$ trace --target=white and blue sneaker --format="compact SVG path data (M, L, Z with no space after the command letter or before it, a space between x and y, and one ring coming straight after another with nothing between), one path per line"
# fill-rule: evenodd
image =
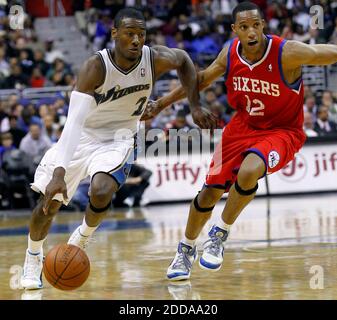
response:
M224 250L224 243L228 236L229 232L218 227L214 225L211 229L208 234L210 238L205 242L203 246L204 250L202 255L199 261L199 266L203 269L213 271L217 271L221 268L223 260Z
M43 259L44 259L43 255L43 251L41 249L41 252L37 254L31 254L27 248L25 261L23 269L23 274L21 280L21 284L24 289L31 290L40 289L43 287L42 278Z
M75 230L71 235L67 243L68 244L74 245L80 248L85 251L89 243L89 242L93 242L93 239L89 236L83 236L80 231L81 226L80 226L75 229Z
M185 280L190 278L191 271L193 263L197 258L197 253L196 246L192 247L184 243L180 242L178 246L178 249L174 258L168 268L167 273L167 278L172 281Z

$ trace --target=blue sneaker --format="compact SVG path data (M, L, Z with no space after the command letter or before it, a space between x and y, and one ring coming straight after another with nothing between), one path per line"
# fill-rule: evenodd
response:
M224 250L224 244L223 244L226 240L229 234L230 233L214 225L211 229L208 234L209 238L204 244L204 250L202 255L199 261L199 266L203 269L213 271L217 271L221 268L223 260Z
M174 258L168 268L167 273L167 278L172 281L189 279L190 277L192 265L197 258L197 253L196 246L192 247L181 242L178 244L178 249Z

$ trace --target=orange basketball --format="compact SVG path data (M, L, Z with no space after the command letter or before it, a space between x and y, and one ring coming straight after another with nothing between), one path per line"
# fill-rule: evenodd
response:
M59 244L50 250L45 258L43 270L45 277L53 287L63 290L73 290L81 286L88 278L90 271L90 262L85 252L77 246L66 244Z

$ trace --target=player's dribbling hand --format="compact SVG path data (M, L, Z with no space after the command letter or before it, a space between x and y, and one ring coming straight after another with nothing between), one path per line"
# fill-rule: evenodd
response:
M157 115L162 111L162 109L159 104L158 101L155 101L149 100L142 115L140 119L142 121L148 120L153 118Z
M191 112L192 117L195 124L199 126L202 129L210 129L212 130L216 128L217 124L217 119L208 109L201 107L199 108L194 108Z
M43 210L44 214L47 215L49 210L49 207L52 201L54 196L60 192L63 196L64 200L67 200L67 190L65 182L63 177L56 177L54 176L46 187L44 199Z

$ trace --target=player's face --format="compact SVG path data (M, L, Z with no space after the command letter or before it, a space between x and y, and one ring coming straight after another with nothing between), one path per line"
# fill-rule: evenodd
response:
M236 16L236 20L235 24L232 24L232 28L238 37L244 49L249 52L254 53L259 51L264 44L263 39L264 36L263 31L265 23L259 14L258 10L249 10L247 11L238 12Z
M137 61L141 55L143 46L145 42L146 32L145 25L144 21L131 18L124 18L121 22L120 26L116 30L115 27L112 31L112 37L115 41L116 45L116 50L126 59L130 61Z

